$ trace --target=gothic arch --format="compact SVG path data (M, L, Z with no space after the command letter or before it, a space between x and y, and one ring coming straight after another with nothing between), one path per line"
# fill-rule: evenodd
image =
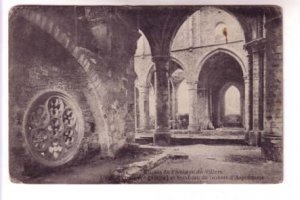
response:
M245 42L247 42L251 41L252 37L252 32L250 28L250 27L246 21L247 21L241 14L237 13L236 14L234 10L231 10L225 6L200 6L196 9L190 10L190 12L188 12L184 18L183 16L177 25L175 30L171 38L170 46L170 50L171 49L173 41L176 35L176 34L185 21L196 12L200 10L200 11L206 8L211 7L213 8L222 10L227 13L231 16L237 21L241 28L244 34Z
M101 116L101 119L95 119L98 120L102 120L104 123L104 131L100 131L101 135L99 133L99 140L101 152L105 154L110 154L109 149L107 148L110 144L110 139L108 131L108 126L103 115L102 105L103 105L101 93L102 80L95 71L96 65L101 65L104 69L106 65L101 58L95 55L90 51L79 46L75 43L72 37L68 35L62 26L53 19L45 15L32 10L26 9L27 10L22 10L17 13L16 17L21 17L23 18L33 25L34 25L41 29L41 31L48 33L50 37L51 37L60 44L61 44L64 49L72 55L75 59L83 69L86 74L90 86L89 90L95 99L98 109L99 110L95 111L96 115Z
M194 77L195 81L198 81L198 78L207 60L213 56L218 54L219 53L224 53L232 57L240 66L244 77L248 75L247 68L240 56L238 56L238 54L232 50L227 48L218 48L214 50L209 52L201 57L199 60L197 65L195 74L196 76Z
M187 69L186 67L185 64L182 64L184 63L180 61L180 60L173 56L171 56L170 58L170 62L171 61L175 63L180 66L180 67L183 71L184 73ZM186 76L185 77L186 79Z
M219 93L219 97L220 101L218 107L219 111L219 115L218 117L220 121L225 115L225 95L228 89L232 86L233 86L238 89L240 96L240 110L241 122L243 126L245 126L244 123L245 119L244 118L244 113L245 97L244 88L242 84L237 82L228 82L220 89Z
M236 19L244 33L245 42L247 42L251 41L252 37L252 32L250 28L250 27L246 21L245 17L238 13L235 13L235 11L230 9L229 7L223 6L215 6L215 8L220 9L226 12L234 18Z
M148 87L151 87L151 84L153 88L155 86L151 83L152 81L151 80L153 76L153 75L155 72L155 67L153 63L151 63L150 67L147 69L149 69L146 74L147 74L146 79L145 85Z
M222 121L224 102L222 95L220 96L222 92L226 91L225 88L234 83L231 82L237 82L240 93L242 98L241 115L241 120L244 120L245 107L244 104L245 95L243 91L244 91L244 77L246 73L245 66L242 60L233 52L227 49L222 48L218 48L218 49L211 51L202 57L201 61L199 63L197 70L198 75L196 80L198 80L198 89L199 101L202 106L199 110L199 113L203 112L205 114L201 114L200 119L205 122L207 120L211 120L212 124L216 127L222 127L223 124ZM221 67L225 65L226 67Z

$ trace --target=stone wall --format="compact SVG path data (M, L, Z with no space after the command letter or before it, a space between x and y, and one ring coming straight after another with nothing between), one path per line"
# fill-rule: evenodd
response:
M187 83L192 84L196 83L196 87L206 87L201 83L197 84L199 80L199 75L206 61L216 53L223 52L237 60L240 66L244 76L246 76L248 72L248 63L247 52L244 48L245 41L244 32L239 22L235 17L224 10L207 6L200 9L187 18L185 22L179 28L173 40L170 54L171 60L178 64L183 70L184 77ZM138 41L135 57L135 71L138 77L137 82L140 86L146 87L149 83L149 77L153 64L151 57L150 47L146 37L141 32L142 36ZM189 93L197 99L191 100L191 110L198 111L194 113L195 116L191 118L195 124L203 123L203 119L199 116L197 118L198 113L201 113L200 97L197 93L197 88L195 88L195 94ZM223 34L224 28L226 29L226 36ZM195 105L192 105L192 102L199 102Z
M171 51L171 56L184 70L187 82L194 82L198 80L198 76L201 70L201 63L205 58L208 55L218 49L224 49L229 51L236 55L236 57L240 58L244 68L244 72L247 73L247 51L244 50L243 45L245 44L244 33L236 18L223 10L211 7L204 7L197 11L186 20L180 27L173 40ZM152 66L150 47L146 37L143 34L138 41L136 54L135 55L135 70L137 74L139 84L146 84L145 80ZM227 44L224 34L222 38L218 38L220 34L220 30L217 28L218 24L225 24L227 32Z
M23 165L28 172L32 166L37 164L31 157L26 146L24 139L23 127L25 112L32 101L41 94L50 91L60 91L70 95L77 104L80 105L84 120L84 136L76 159L81 159L94 152L99 152L100 148L99 137L101 131L98 127L103 126L103 118L101 124L97 124L97 129L95 129L96 125L95 116L93 112L96 108L89 100L95 98L89 91L87 77L80 66L59 44L46 34L36 27L31 25L23 19L20 18L12 24L11 31L11 37L13 38L10 42L10 75L9 80L10 86L9 90L10 96L9 100L10 110L10 137L11 161L10 165L12 174L16 173L13 169L22 165L20 162L24 162Z
M221 9L216 8L207 6L202 8L189 17L181 26L176 35L173 42L172 50L188 49L188 48L226 43L226 39L227 36L227 42L244 41L244 34L240 25L236 18L225 11ZM226 38L225 36L223 32L224 27L226 29Z
M102 34L100 38L96 38L90 30L89 23L79 21L74 24L74 18L73 7L34 7L17 7L12 10L10 18L9 92L10 100L9 120L10 126L10 170L13 177L18 177L22 174L34 172L37 167L36 162L30 155L24 142L24 114L30 104L38 95L48 91L59 91L68 95L80 106L84 120L84 136L79 149L73 161L66 164L71 164L95 155L112 157L124 144L132 141L134 137L134 81L136 77L133 67L133 56L138 36L137 30L131 28L121 23L117 18L104 24L111 34ZM98 41L107 41L105 44L98 43L94 44ZM109 48L103 48L107 43L111 44ZM112 17L105 14L105 18Z
M266 100L265 107L265 131L262 138L262 151L268 160L283 161L283 52L282 29L282 19L280 15L275 17L270 17L267 22L266 27L266 37L267 41L266 46L267 53L266 72L266 88L267 88L265 96Z

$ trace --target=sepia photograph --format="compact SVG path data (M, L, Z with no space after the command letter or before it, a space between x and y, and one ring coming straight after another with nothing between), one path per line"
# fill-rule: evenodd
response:
M214 5L82 5L18 5L10 9L8 19L8 130L8 137L9 177L12 184L221 184L278 184L283 182L283 137L283 16L281 7L274 5L221 5Z

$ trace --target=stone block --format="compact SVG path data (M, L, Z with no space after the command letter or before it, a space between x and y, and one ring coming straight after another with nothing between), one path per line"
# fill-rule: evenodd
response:
M196 124L191 124L188 126L188 130L191 132L199 133L200 127L200 125Z
M169 146L171 143L171 135L168 133L156 133L154 134L154 138L153 140L155 145L162 146Z
M249 145L254 146L260 146L261 144L261 132L255 131L250 131L248 134L248 141L247 141Z
M278 162L282 162L283 160L283 143L282 136L278 135L266 134L262 137L261 149L262 153L267 160L275 161Z

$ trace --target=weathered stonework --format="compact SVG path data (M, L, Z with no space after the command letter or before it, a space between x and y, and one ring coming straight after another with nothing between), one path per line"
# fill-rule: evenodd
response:
M279 161L283 160L283 98L283 64L282 55L283 51L282 42L282 19L280 15L276 17L270 17L267 22L266 27L266 35L267 42L266 46L267 50L266 57L267 55L266 84L267 91L266 89L265 118L265 131L263 135L262 147L262 151L266 158L272 160Z
M200 92L201 88L205 88L203 81L199 81L199 75L203 67L208 59L219 52L223 52L237 59L245 76L247 76L247 52L243 47L245 40L242 30L235 27L241 27L236 20L225 11L210 7L203 8L191 15L182 25L176 34L172 42L170 55L170 59L179 64L184 73L184 78L188 84L198 83L195 87L196 90L190 90L190 114L189 112L191 125L189 127L190 131L197 131L205 129L215 129L209 117L209 100L207 100L210 91L208 89L206 93ZM141 85L149 85L147 76L149 76L153 63L151 63L151 50L147 39L142 33L142 37L138 40L138 47L135 56L135 68L138 78L137 82ZM226 24L228 32L227 42L225 36L222 36L222 31L217 29L218 24ZM177 111L175 106L169 105L172 109L171 114L175 116ZM172 102L176 102L176 96ZM173 93L177 93L176 89Z
M25 140L26 136L23 128L27 117L26 112L35 100L47 92L55 92L69 97L78 107L82 114L83 123L80 144L76 151L74 158L58 167L64 167L87 159L95 155L102 157L113 157L121 147L134 141L136 128L145 133L150 126L149 107L149 91L153 88L155 95L155 118L154 145L169 145L171 140L170 129L176 127L174 123L178 108L177 90L184 78L188 85L189 95L189 131L201 134L201 130L220 128L232 119L225 119L224 110L224 95L228 85L235 85L240 94L241 111L237 118L247 133L247 141L253 145L261 145L263 154L270 160L282 161L283 110L282 105L282 29L280 12L253 8L249 15L244 15L226 6L164 7L168 12L148 7L126 8L98 6L68 6L62 7L40 6L17 6L10 11L9 66L9 127L10 171L13 176L18 178L25 174L32 174L49 169L31 155ZM171 76L178 69L182 71L178 77Z
M93 153L102 157L113 156L115 152L125 144L134 140L134 96L131 90L134 86L135 74L133 68L133 56L138 33L124 25L120 26L111 22L110 26L114 28L112 35L105 35L101 38L112 42L110 51L102 55L100 51L96 53L92 52L91 42L87 42L86 38L78 37L82 33L80 28L75 29L68 23L69 17L58 19L59 14L53 15L54 9L34 9L23 7L17 7L12 12L11 19L10 54L10 143L12 166L19 166L18 169L11 168L12 175L17 176L25 172L30 174L36 163L26 150L26 145L22 136L22 128L24 112L33 97L46 91L59 91L69 94L81 107L84 117L84 127L85 133L73 162L91 157ZM119 37L125 34L129 37ZM66 15L69 9L66 8ZM23 34L18 33L23 30ZM17 164L13 162L22 162ZM128 51L131 47L132 51Z
M189 130L199 132L204 129L214 129L223 126L225 120L223 111L224 107L224 90L219 92L206 86L207 80L200 79L207 79L209 73L199 78L205 67L216 65L213 60L216 59L218 54L223 53L232 57L240 66L241 76L237 79L227 80L238 86L241 97L241 114L240 119L242 126L246 131L245 139L248 144L256 146L264 145L262 137L264 134L270 132L268 127L272 126L272 132L282 135L282 90L282 45L281 36L282 32L281 25L278 19L280 12L276 7L272 12L255 12L246 16L240 13L236 13L229 8L228 11L233 12L228 15L226 7L212 8L214 7L203 7L194 13L183 23L173 39L170 51L170 58L180 65L184 72L184 77L191 89L190 83L198 82L197 95L193 90L189 90L189 96L190 100L189 107ZM135 56L135 70L138 77L137 81L141 85L149 85L149 75L151 71L153 63L151 63L151 46L152 41L148 41L149 37L145 36L141 31L142 36L138 42L138 47ZM176 106L173 105L176 100L172 95L178 91L171 91L169 96L175 99L170 101L171 113L172 120L177 113ZM222 82L221 75L217 81ZM172 125L173 121L171 120L171 128L176 126ZM214 95L220 98L213 98ZM223 64L220 59L219 63Z

